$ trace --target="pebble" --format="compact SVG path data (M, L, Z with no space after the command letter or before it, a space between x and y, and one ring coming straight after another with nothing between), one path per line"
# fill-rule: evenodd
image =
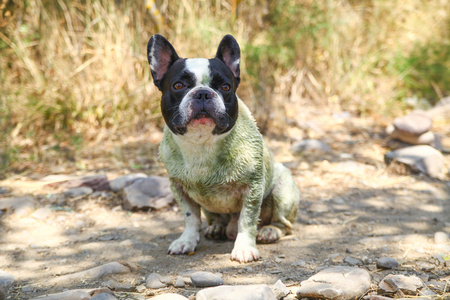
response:
M305 152L316 152L327 153L331 152L331 149L326 143L316 139L304 139L293 144L291 151L295 154L299 154Z
M168 206L175 201L170 189L170 183L168 177L150 176L149 177L136 179L132 184L123 189L123 205L124 209L131 210L161 209Z
M377 258L376 264L377 268L382 269L390 269L397 268L399 265L398 261L396 259L389 257L382 257L378 259Z
M301 282L301 286L297 290L297 298L316 298L339 299L356 299L363 295L370 288L371 284L370 275L366 270L354 267L338 266L337 267L327 268L314 275L305 281Z
M33 211L36 206L36 203L33 197L27 196L23 196L25 197L14 197L0 198L0 211L5 210L9 212L13 212L15 215L20 216L24 216L28 215Z
M174 286L174 287L179 288L184 288L186 283L185 282L181 276L178 276L175 281Z
M275 295L268 285L262 284L258 285L234 286L224 286L208 288L199 291L196 295L196 300L237 300L235 299L244 300L275 300L277 299Z
M47 218L51 213L51 209L48 207L42 207L44 208L39 208L32 213L31 216L31 217L36 219L39 220L43 220Z
M187 300L189 299L181 295L172 293L167 293L169 294L164 294L156 296L151 299L155 300Z
M290 290L280 281L282 280L278 280L274 285L272 288L273 291L277 299L281 299L285 297L289 294L290 294Z
M391 294L395 293L399 290L407 295L417 295L417 290L423 287L423 283L421 279L416 276L412 276L398 275L389 274L379 283L378 288L378 293L382 295Z
M69 198L73 198L91 194L93 193L93 189L89 187L83 186L78 187L69 189L64 192L64 195Z
M133 183L136 179L141 178L146 178L147 176L146 174L142 173L133 173L135 174L130 174L118 177L114 179L109 182L110 189L115 192L118 192L123 188Z
M444 169L444 159L442 153L434 148L430 146L426 145L419 145L404 148L392 151L385 154L384 159L386 164L389 165L394 161L405 165L410 167L413 171L423 173L428 175L432 177L439 177L443 175Z
M223 285L223 279L219 276L215 274L210 272L200 271L201 272L196 272L191 275L190 278L191 279L193 284L198 287L211 287L221 285Z
M353 258L349 256L347 256L346 258L345 256L344 262L352 266L360 265L363 263L360 260Z
M11 285L15 283L16 279L13 275L8 273L4 271L0 271L0 287L2 287L6 289L10 287Z
M417 136L427 132L431 129L433 121L432 118L423 112L414 112L412 113L395 119L393 123L395 129L403 133Z
M156 273L152 273L147 277L145 285L148 288L153 289L157 289L162 288L167 286L168 285L161 280L163 277L160 275Z
M449 242L449 237L447 233L443 232L436 232L434 235L434 242L437 244L445 244Z

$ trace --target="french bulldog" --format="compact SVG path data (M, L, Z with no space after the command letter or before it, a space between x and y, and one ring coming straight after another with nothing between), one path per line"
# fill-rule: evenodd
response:
M235 94L240 82L240 49L236 40L230 35L226 35L220 43L214 59L197 58L187 59L179 57L174 48L167 39L160 35L155 35L150 38L147 48L147 55L154 83L161 92L161 111L165 121L164 136L159 148L159 156L168 172L172 191L183 212L185 221L185 230L178 239L172 242L168 250L169 254L187 254L195 251L200 238L201 226L201 209L205 215L208 225L205 231L205 236L210 239L225 239L236 240L230 258L239 262L251 262L261 258L255 243L272 243L291 232L295 220L300 199L300 194L290 171L280 163L274 163L272 154L265 143L249 110L242 100Z

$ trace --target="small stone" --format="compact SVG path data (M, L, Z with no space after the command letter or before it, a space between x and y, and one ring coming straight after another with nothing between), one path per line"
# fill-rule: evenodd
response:
M331 254L329 257L330 261L334 263L339 263L339 264L344 262L344 256L342 254L336 253L335 254Z
M137 287L136 285L136 290L138 293L142 293L146 291L148 289L143 285L138 285Z
M442 153L430 146L426 145L421 145L417 146L408 147L389 152L385 154L384 159L386 164L389 165L394 162L402 164L408 166L412 171L426 174L432 177L439 177L443 174L444 170L444 159Z
M405 133L418 136L430 130L433 122L432 118L423 112L414 112L402 117L396 118L393 123L394 127L399 131Z
M136 173L134 174L130 174L118 177L114 179L109 182L110 189L115 192L118 192L123 188L131 184L137 179L142 178L146 178L147 176L146 174L140 173Z
M274 285L272 289L277 299L281 299L288 295L290 292L290 290L280 281L282 280L278 280Z
M13 275L3 271L0 271L0 287L2 287L6 289L8 288L15 283L16 279Z
M161 281L161 275L160 275L156 273L152 273L147 277L145 285L148 288L153 289L157 289L161 288L166 287L166 284L162 282Z
M277 299L273 292L268 285L262 284L258 285L234 286L224 286L207 288L199 291L196 295L196 300L237 300L235 299L244 300L275 300Z
M210 272L200 271L201 272L196 272L191 275L190 278L191 279L193 284L198 287L211 287L221 285L223 284L223 279L219 276Z
M436 244L445 244L449 242L449 237L447 233L443 232L436 232L434 235L434 240Z
M344 262L352 266L361 265L362 265L362 262L360 260L347 256L346 258L345 256Z
M39 220L43 220L47 218L51 213L51 209L48 207L42 207L44 208L39 208L32 213L31 216L31 217L36 219Z
M295 154L299 154L305 152L316 152L327 153L331 152L331 150L329 146L324 142L314 139L305 139L294 143L294 144L291 149L291 151Z
M438 293L441 293L446 289L447 283L443 281L436 281L435 280L427 282L428 289L429 288L434 291Z
M389 257L383 257L378 259L377 258L376 264L377 268L382 269L390 269L397 268L399 265L398 261L396 259Z
M124 209L131 210L161 209L170 205L174 200L173 196L170 189L170 183L168 178L156 176L151 176L149 177L136 179L132 184L123 189L123 205Z
M5 210L8 212L13 212L15 215L20 216L24 216L28 215L33 211L36 206L36 203L33 197L27 196L23 196L25 197L16 197L0 198L0 212L1 210Z
M378 288L378 293L382 295L391 294L395 293L399 290L406 295L416 295L418 289L424 287L421 279L415 276L395 275L389 274L379 283Z
M370 288L371 282L369 273L366 270L353 267L347 267L339 266L337 267L327 268L314 275L305 281L301 282L301 286L297 290L297 298L325 298L334 300L343 299L356 299L363 295Z
M174 287L179 288L184 288L185 286L185 282L181 276L178 276L176 279L175 284L174 282Z
M153 297L151 298L154 300L189 300L189 299L181 295L176 294L172 293L167 293L169 294L164 294Z
M64 195L69 198L81 197L82 196L91 194L93 191L93 189L89 187L83 186L79 186L81 187L72 188L64 192Z

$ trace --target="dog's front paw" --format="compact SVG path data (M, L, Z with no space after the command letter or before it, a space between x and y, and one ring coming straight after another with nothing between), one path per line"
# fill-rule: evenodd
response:
M184 254L188 254L195 251L195 249L198 243L198 239L195 238L191 239L187 239L182 236L176 240L172 242L168 250L168 254L175 255Z
M256 249L256 244L254 240L244 236L238 234L235 244L234 248L231 254L231 259L237 261L241 263L245 263L255 261L261 257L257 248Z

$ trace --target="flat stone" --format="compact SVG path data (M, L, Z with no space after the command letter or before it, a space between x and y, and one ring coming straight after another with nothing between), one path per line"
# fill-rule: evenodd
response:
M363 269L352 267L336 266L338 267L327 268L314 275L305 281L301 282L301 286L297 290L297 298L324 298L336 300L356 299L363 295L370 288L371 282L369 273Z
M28 215L33 211L36 206L36 202L33 197L29 196L25 196L23 197L16 197L0 198L0 210L4 210L8 212L11 212L18 216L23 216Z
M428 287L429 288L434 291L440 293L442 293L446 288L447 286L447 292L448 290L448 283L444 281L437 281L433 280L426 283Z
M432 118L423 112L414 112L402 117L396 118L393 123L396 130L406 133L416 135L420 135L430 130L433 122Z
M261 284L259 285L233 286L228 286L228 285L217 287L207 288L200 291L196 295L196 300L237 300L235 299L244 300L276 300L275 295L268 285Z
M112 294L112 293L109 289L105 288L96 288L92 289L81 289L71 290L59 293L53 294L44 295L34 298L29 300L80 300L95 299L91 297L97 295L104 293ZM105 299L112 300L114 298L102 298ZM97 297L96 300L100 300Z
M327 153L331 152L331 150L329 146L324 142L319 140L313 139L304 139L293 144L291 151L295 154L299 154L305 152L318 152Z
M179 288L184 288L186 284L182 277L180 276L179 275L176 279L175 284L174 282L174 287Z
M189 299L181 295L172 293L167 293L169 294L164 294L153 297L150 299L157 300L189 300Z
M445 244L449 242L450 242L449 235L447 233L443 232L436 232L434 235L434 242L437 244Z
M431 145L435 147L441 144L440 138L438 135L430 131L425 132L419 135L409 133L400 131L392 127L388 127L386 131L389 134L390 138L414 145Z
M100 294L97 294L93 297L89 299L91 300L117 300L117 298L113 295L109 293L98 293Z
M349 256L348 256L344 258L344 262L352 266L361 265L362 265L362 262L360 260L353 258Z
M285 297L289 294L290 294L290 290L283 284L281 280L278 280L274 285L272 288L273 293L274 291L275 296L277 299L281 299Z
M389 274L379 283L378 288L378 293L382 295L391 294L395 293L399 290L407 295L416 295L418 290L423 287L423 283L421 279L415 276L395 275Z
M71 188L64 192L64 195L69 198L73 198L91 194L93 193L93 189L89 187L84 186L80 186L82 187Z
M210 272L200 271L201 272L196 272L191 275L190 278L191 279L193 284L198 287L211 287L221 285L223 285L223 279L219 276L215 274Z
M2 287L6 289L8 288L15 283L16 279L13 275L3 271L0 271L0 287Z
M148 288L153 289L157 289L162 288L167 286L167 284L161 281L162 277L162 276L156 273L152 273L147 277L145 285Z
M405 165L409 167L412 171L426 174L432 177L439 177L443 174L444 170L444 159L442 153L430 146L426 145L418 145L420 146L415 146L399 149L386 153L384 157L385 162L388 166L394 161Z
M382 257L378 259L377 258L376 264L377 268L382 269L388 269L397 268L399 265L398 261L396 259L389 257Z
M142 173L137 173L133 174L130 174L118 177L114 179L109 182L110 189L115 192L118 192L123 188L133 183L136 179L140 178L144 178L148 177L146 174Z
M159 209L169 206L174 200L174 198L171 192L169 179L165 177L153 176L137 179L131 184L123 189L123 208L129 210L138 210Z

